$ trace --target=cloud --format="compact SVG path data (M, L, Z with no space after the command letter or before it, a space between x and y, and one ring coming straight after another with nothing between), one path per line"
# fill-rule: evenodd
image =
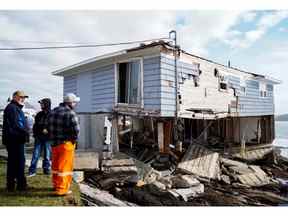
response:
M244 13L242 17L241 17L243 22L247 23L251 22L255 20L257 16L257 12L253 11L245 13Z
M239 34L235 35L232 34L228 32L225 37L223 41L225 43L231 47L232 49L247 48L249 47L258 40L260 40L268 31L270 29L278 24L285 19L288 18L288 12L287 10L284 10L280 11L266 12L262 14L255 26L255 29L251 30L247 30L246 32L240 32Z
M1 31L0 42L0 47L16 47L62 45L56 42L74 42L95 44L139 40L150 38L167 37L170 30L176 29L179 37L179 42L183 48L197 54L207 54L207 46L211 41L221 38L238 20L242 12L232 11L0 11L0 23L1 29L6 29ZM126 46L116 47L92 48L72 50L13 51L1 51L0 67L1 65L1 78L6 80L1 82L0 95L0 100L4 101L16 89L23 89L31 96L29 100L34 105L40 97L49 97L53 98L54 105L58 104L62 97L62 78L52 76L50 72L58 69L101 54L125 48ZM33 43L33 41L52 42L56 43Z

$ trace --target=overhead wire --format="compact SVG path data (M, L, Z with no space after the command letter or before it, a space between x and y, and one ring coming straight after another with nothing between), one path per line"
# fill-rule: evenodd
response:
M144 40L132 41L115 43L99 44L74 45L56 46L51 46L33 47L10 47L4 48L6 47L0 47L0 51L10 51L27 50L40 50L59 49L67 49L86 48L93 48L98 47L113 46L126 45L138 43L141 43L160 40L170 40L170 38L164 37L162 38L157 38Z

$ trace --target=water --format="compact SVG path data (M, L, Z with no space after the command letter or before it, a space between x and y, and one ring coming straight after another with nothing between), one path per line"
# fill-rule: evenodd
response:
M285 149L282 149L282 155L288 157L288 121L276 121L275 124L275 132L276 138L274 142L275 147L276 146L282 147Z

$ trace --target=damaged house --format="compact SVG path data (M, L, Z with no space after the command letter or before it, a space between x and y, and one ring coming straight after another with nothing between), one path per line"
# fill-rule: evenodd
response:
M252 159L270 150L275 137L274 118L274 91L275 85L280 83L278 80L217 63L207 59L191 54L179 49L175 50L173 46L166 42L160 41L149 44L142 44L138 47L128 49L96 57L56 71L52 74L64 77L64 93L72 92L80 96L81 100L77 108L80 119L81 130L78 148L86 151L113 152L124 151L132 153L143 160L149 161L155 151L164 155L171 155L177 160L185 153L191 144L203 145L225 154L231 154L248 159Z

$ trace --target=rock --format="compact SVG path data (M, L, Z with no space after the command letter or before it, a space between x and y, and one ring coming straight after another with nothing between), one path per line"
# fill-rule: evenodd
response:
M188 188L192 186L196 186L200 184L200 183L196 178L191 175L177 175L172 177L171 176L172 186L174 188Z

